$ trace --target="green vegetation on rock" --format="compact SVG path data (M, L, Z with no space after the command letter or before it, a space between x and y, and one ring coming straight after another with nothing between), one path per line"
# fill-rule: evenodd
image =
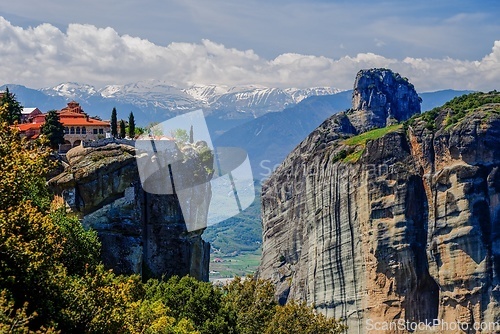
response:
M343 143L350 146L355 146L360 145L365 146L368 141L378 139L382 137L388 133L396 131L402 127L401 123L382 128L378 128L358 135L347 139Z
M368 141L375 140L381 138L387 134L398 130L402 128L403 124L395 124L387 127L374 129L346 139L343 143L348 146L354 147L348 150L343 150L338 153L334 158L342 159L345 163L354 163L358 161L361 157L365 150Z
M440 110L446 109L450 109L449 116L447 118L446 125L449 126L457 123L465 117L468 113L473 111L478 108L484 106L488 104L496 103L500 103L500 92L494 91L488 93L478 92L460 96L453 99L443 105ZM500 110L494 108L491 110L499 112Z
M483 109L487 113L500 113L500 93L495 90L487 93L481 92L477 92L456 97L444 104L443 106L434 108L428 112L418 115L413 116L412 118L405 122L405 128L414 125L420 120L425 122L425 128L432 131L436 130L440 124L435 124L441 114L445 112L447 113L444 119L444 125L448 128L458 123L469 114Z

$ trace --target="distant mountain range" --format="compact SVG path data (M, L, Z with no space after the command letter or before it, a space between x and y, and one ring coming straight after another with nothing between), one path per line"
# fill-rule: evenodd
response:
M117 108L119 117L126 118L131 110L135 113L137 122L143 125L152 122L160 122L178 114L203 108L206 116L211 117L213 125L217 121L226 121L231 124L222 126L218 131L222 132L227 128L270 112L277 112L294 105L310 96L335 94L340 91L331 87L319 87L302 89L294 88L281 89L258 86L248 86L234 87L211 85L195 85L186 89L178 88L161 81L152 80L124 85L110 85L98 90L93 86L71 82L60 84L54 87L39 89L33 89L14 84L2 85L0 89L4 89L7 85L11 92L15 93L19 101L26 107L37 107L43 111L62 108L69 100L77 100L91 116L98 116L104 119L108 119L113 107Z
M351 107L352 91L340 91L331 87L319 87L302 89L292 88L280 89L254 85L250 86L234 87L211 85L194 85L184 90L160 81L151 80L125 85L110 85L100 89L88 85L76 83L63 83L54 87L39 89L32 89L24 86L12 84L0 86L2 91L7 85L25 107L37 107L43 111L62 108L69 100L77 100L90 116L98 116L104 119L109 119L113 107L117 108L119 118L126 119L132 110L139 125L144 126L152 122L160 122L179 114L198 109L204 110L208 125L216 144L220 146L238 146L247 150L252 164L254 175L257 179L265 178L275 166L281 162L289 152L315 128L331 115ZM443 104L454 97L468 93L471 91L444 90L419 94L422 99L422 111L426 111Z

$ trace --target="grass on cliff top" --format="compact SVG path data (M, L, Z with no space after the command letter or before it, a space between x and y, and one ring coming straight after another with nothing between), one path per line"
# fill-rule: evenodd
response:
M351 146L356 148L349 150L343 150L338 153L333 159L334 162L341 160L347 163L356 163L361 157L365 150L366 144L368 141L378 139L382 137L391 132L397 131L398 129L402 128L403 124L396 124L387 127L375 129L361 134L347 139L343 143L346 145Z
M397 124L386 127L375 129L361 134L347 139L343 143L350 146L356 146L360 145L365 146L368 141L378 139L391 132L396 131L402 127L402 124Z

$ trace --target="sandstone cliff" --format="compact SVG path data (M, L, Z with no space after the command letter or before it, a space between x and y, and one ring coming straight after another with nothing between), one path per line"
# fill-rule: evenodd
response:
M200 228L193 231L188 231L176 194L162 195L145 192L140 181L136 159L136 149L130 145L119 143L104 143L85 148L81 146L70 150L67 154L69 165L64 172L48 182L65 201L69 209L79 215L84 226L96 230L102 245L102 259L106 267L113 269L118 274L141 273L145 278L188 274L202 280L208 280L209 258L210 245L201 239L204 228ZM198 145L188 145L175 154L185 157L178 162L187 165L202 166L198 155L191 153L204 146L198 142ZM205 197L206 207L196 207L197 212L207 213L211 194L209 182L203 189L198 187L199 197ZM211 175L201 168L197 177L209 180Z
M272 279L277 287L278 298L283 302L291 298L304 300L329 316L345 319L351 333L368 333L368 323L398 321L424 322L437 319L451 323L475 323L500 320L499 300L500 296L499 268L500 264L500 103L473 108L459 115L447 108L413 119L402 126L396 125L354 136L358 123L351 119L367 119L363 108L334 116L328 119L296 148L262 187L263 254L258 276ZM366 98L373 95L355 86L354 105L368 105ZM392 116L400 121L412 115L394 110L391 103ZM383 108L379 108L371 119L388 119ZM407 331L387 330L376 333L403 333ZM374 124L367 123L361 128L373 128ZM368 71L357 75L363 77Z

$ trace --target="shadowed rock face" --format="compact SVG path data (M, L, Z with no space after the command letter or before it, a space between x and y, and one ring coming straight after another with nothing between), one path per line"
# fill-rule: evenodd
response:
M383 127L395 123L406 120L415 114L420 113L420 106L421 100L415 90L413 85L406 79L388 69L372 69L359 71L355 79L352 103L352 108L350 112L350 120L358 132L364 132L373 128Z
M354 150L343 139L355 133L346 121L347 116L343 114L330 117L296 148L262 187L263 254L258 276L271 279L277 287L277 297L283 302L292 298L306 301L328 316L345 319L351 333L368 333L367 321L430 321L438 319L451 323L464 322L468 324L500 320L500 286L498 269L500 264L500 112L477 110L468 114L457 124L446 126L446 110L436 117L436 130L430 130L425 121L417 119L411 126L393 131L367 142L358 161L348 154ZM500 104L491 109L500 111Z
M79 146L66 153L69 165L64 172L48 182L64 200L69 208L79 215L84 227L95 229L102 244L101 257L106 267L113 269L118 274L141 273L144 278L178 275L189 275L202 280L208 280L210 245L201 239L204 228L188 232L176 194L158 195L145 192L141 186L136 160L134 147L122 144L109 144L104 146L84 148ZM210 183L206 183L203 189L197 186L198 197L205 197L206 201L196 201L197 207L192 209L206 217L211 194ZM192 154L180 163L196 166L202 166L196 154ZM197 178L203 177L201 174L202 168L198 171ZM207 207L199 207L198 203L204 203ZM212 176L207 174L203 176L208 180ZM192 150L197 150L195 145Z

